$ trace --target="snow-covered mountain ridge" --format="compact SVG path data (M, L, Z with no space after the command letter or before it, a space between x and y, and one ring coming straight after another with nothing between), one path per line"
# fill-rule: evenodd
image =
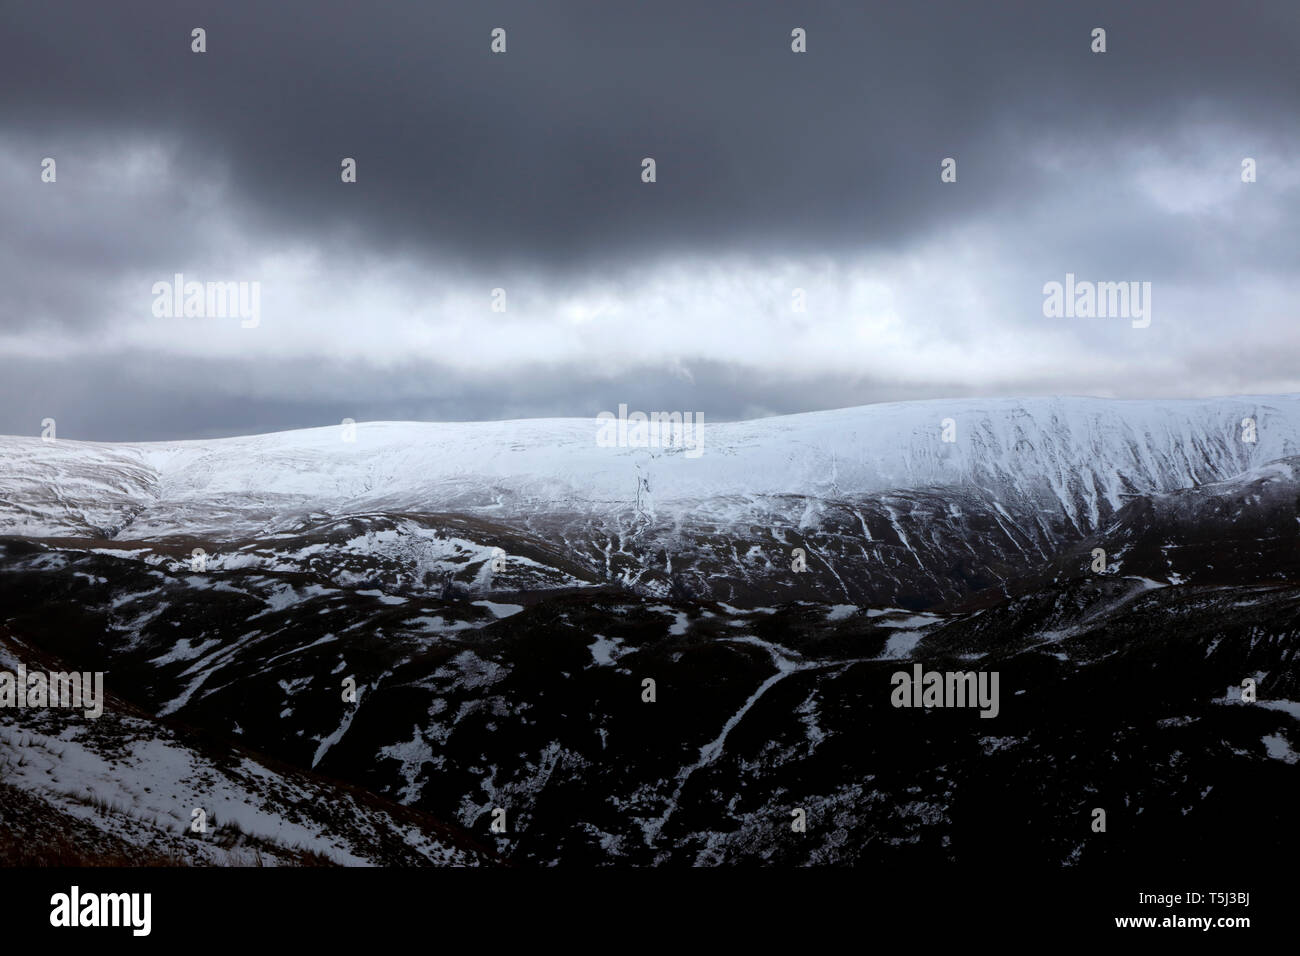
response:
M0 436L0 533L33 536L155 537L190 534L248 534L292 528L305 516L385 511L470 514L497 520L542 514L615 516L641 512L656 520L703 511L711 520L753 520L755 499L788 495L834 501L898 492L970 486L1006 503L1017 502L1057 512L1081 532L1093 531L1132 494L1163 493L1232 477L1275 459L1300 454L1300 394L1158 401L1057 398L939 400L876 405L701 426L697 458L678 447L601 447L597 419L543 419L474 423L373 422L357 424L353 442L336 426L225 439L146 443L101 443Z

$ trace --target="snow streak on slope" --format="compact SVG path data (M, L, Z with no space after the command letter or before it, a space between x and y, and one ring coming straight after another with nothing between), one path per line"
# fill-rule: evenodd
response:
M337 865L473 865L490 861L485 852L469 845L460 834L435 828L432 820L324 780L232 749L215 750L210 741L127 710L112 698L100 719L87 721L74 712L45 708L0 711L0 812L6 832L0 843L0 858L14 839L48 843L52 828L80 841L88 857L113 845L149 853L149 858L196 865L300 865L306 857ZM0 668L12 672L26 656L20 645L9 646L0 630ZM195 807L206 815L201 834L191 829Z

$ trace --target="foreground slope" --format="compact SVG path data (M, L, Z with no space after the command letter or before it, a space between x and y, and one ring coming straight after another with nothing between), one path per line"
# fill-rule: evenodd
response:
M466 600L426 598L393 603L350 589L305 586L299 576L230 571L160 580L130 558L4 544L0 592L13 631L85 669L105 669L109 689L234 747L251 746L301 770L326 774L453 824L516 864L782 864L909 865L947 862L1040 865L1213 862L1239 866L1264 854L1300 852L1294 805L1300 786L1300 576L1293 561L1286 581L1225 586L1168 585L1118 572L1064 579L978 609L938 614L804 602L751 612L708 601L661 602L615 588L552 595L500 617ZM182 793L139 760L174 743L149 743L147 725L130 725L116 744L107 717L70 735L37 726L26 711L16 729L0 724L0 785L18 759L23 790L55 787L64 805L88 782L111 793ZM1001 688L996 718L968 709L895 709L890 676L916 663L927 669L997 671ZM224 817L230 789L262 793L236 756L217 778L189 782L179 805L216 796ZM105 770L90 777L59 764L87 734L104 735ZM286 788L327 820L325 833L346 836L337 793ZM1093 833L1090 814L1099 806L1108 812L1109 832ZM339 701L345 676L358 684L356 705ZM1244 678L1257 682L1258 702L1239 699ZM365 857L370 840L348 840L346 852ZM790 830L795 808L806 813L807 833ZM506 831L491 830L495 812L505 811ZM643 697L646 678L657 682L654 702ZM276 812L305 813L296 798Z
M182 725L160 723L116 696L98 719L85 719L80 712L51 709L0 710L0 865L336 865L491 865L497 859L458 830L359 789L324 779ZM0 626L0 669L13 673L19 663L51 672L68 670L58 659L15 638L8 628ZM204 814L201 828L195 830L195 809Z

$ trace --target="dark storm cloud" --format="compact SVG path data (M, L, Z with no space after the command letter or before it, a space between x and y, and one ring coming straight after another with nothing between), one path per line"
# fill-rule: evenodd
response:
M175 136L183 146L176 173L195 185L212 176L213 159L224 163L245 229L258 233L318 234L345 226L373 249L395 246L478 261L502 258L571 265L592 257L735 244L784 252L897 242L955 217L976 216L1012 197L1070 187L1071 169L1054 183L1024 161L1029 149L1053 145L1079 160L1134 130L1154 139L1198 105L1266 132L1300 105L1293 58L1300 34L1295 4L1155 3L1151 4L949 3L620 2L420 3L54 3L8 4L0 76L0 122L10 132L29 131L58 146L72 129ZM960 191L935 190L938 162L947 155L960 160ZM341 190L337 163L345 155L359 161L358 188ZM1089 29L1105 25L1111 49L1103 58L1088 52ZM656 157L660 181L648 189L638 181L641 157ZM809 54L792 56L788 36L794 25L809 30ZM497 25L508 29L508 54L490 54L488 32ZM208 54L191 54L188 31L199 24L208 30Z
M911 398L1022 393L1165 395L1300 389L1295 223L1300 216L1298 3L863 2L535 0L516 2L20 2L0 4L0 432L34 434L48 415L66 437L113 439L203 437L366 419L470 419L592 414L618 406L696 410L712 420ZM1150 328L1045 320L1041 287L1071 271L1088 279L1152 281L1157 319ZM264 281L264 321L258 329L151 315L151 284L181 271L190 278ZM1238 177L1243 156L1259 158L1260 182L1245 188ZM509 287L510 314L488 312L489 290ZM359 183L339 183L341 157L358 159ZM39 182L43 156L58 159L58 185ZM939 161L958 158L958 183L939 183ZM790 30L807 29L809 53L791 54ZM793 288L808 289L808 315L791 314ZM492 28L508 30L508 53L489 52ZM1107 53L1089 52L1092 27L1107 29ZM640 183L642 157L656 158L658 182ZM189 51L194 26L207 29L207 54Z

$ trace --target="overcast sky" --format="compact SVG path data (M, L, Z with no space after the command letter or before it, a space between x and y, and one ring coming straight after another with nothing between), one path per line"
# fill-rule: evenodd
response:
M1148 397L1299 391L1300 2L794 2L790 0L553 0L433 2L4 0L0 5L0 433L35 434L53 416L60 437L118 440L206 437L374 419L474 419L597 414L626 402L632 409L697 411L708 421L912 398L1053 394ZM1151 282L1151 326L1137 329L1125 318L1046 318L1043 284L1078 280ZM155 282L260 282L260 321L154 315ZM340 181L342 158L357 159L357 183ZM940 182L943 158L957 159L957 182ZM793 28L807 30L807 53L791 52ZM206 53L191 52L193 27L206 29ZM1106 53L1091 52L1093 27L1106 29ZM642 158L655 158L657 182L642 183ZM1245 157L1257 161L1257 183L1241 182ZM506 53L490 51L495 27L506 29ZM56 160L56 182L41 182L43 158ZM494 288L506 289L506 312L491 310Z

